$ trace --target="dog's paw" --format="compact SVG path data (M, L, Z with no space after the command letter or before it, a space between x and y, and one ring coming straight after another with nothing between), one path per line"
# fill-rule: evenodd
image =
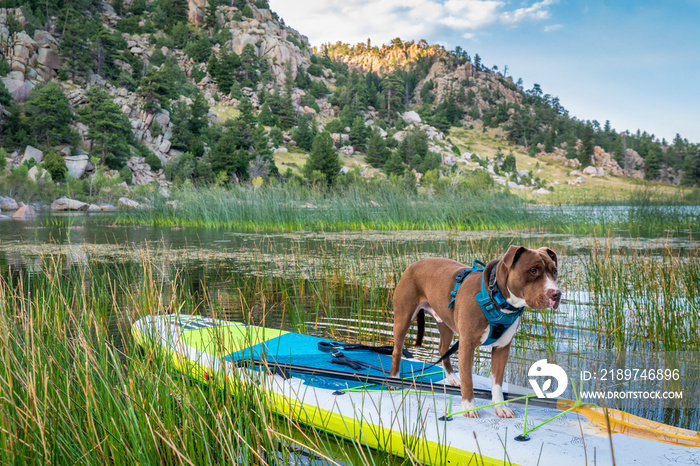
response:
M459 377L453 373L449 373L447 374L446 375L446 379L449 384L457 387L461 386L461 382Z
M498 417L503 418L513 418L515 417L515 413L510 408L505 405L496 405L495 407L495 411Z
M470 401L462 400L461 406L462 410L471 410L475 408L477 408L477 406L474 400ZM468 411L464 413L463 412L463 416L470 418L478 418L479 416L479 412L478 410L474 410L472 411Z

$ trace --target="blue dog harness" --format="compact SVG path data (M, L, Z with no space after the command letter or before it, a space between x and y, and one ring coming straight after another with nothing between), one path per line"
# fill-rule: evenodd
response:
M496 265L491 270L488 287L486 284L486 277L484 273L481 282L481 291L476 294L475 299L487 319L489 326L489 334L487 338L480 346L490 345L497 341L515 322L523 313L524 307L517 308L508 303L498 287L496 283ZM450 293L452 298L448 306L454 308L454 304L457 292L463 282L471 272L484 272L486 264L478 260L474 260L471 268L466 269L457 276L454 290ZM503 312L503 310L512 311L508 313Z

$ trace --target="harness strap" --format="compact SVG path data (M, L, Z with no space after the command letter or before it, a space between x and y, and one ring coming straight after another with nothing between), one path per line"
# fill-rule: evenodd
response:
M475 297L477 302L488 321L489 325L489 334L487 338L480 346L486 346L494 343L508 330L523 313L525 307L517 308L508 303L496 283L496 267L494 266L491 271L488 288L487 286L485 273L481 281L481 290Z
M383 368L366 363L361 361L346 357L342 352L336 351L332 353L333 358L330 362L335 364L344 365L348 366L355 370L360 370L364 367L378 371L379 371L388 375L389 371Z
M454 311L454 305L457 293L463 281L468 277L470 273L475 272L480 272L484 270L487 265L478 260L474 260L471 268L466 269L461 272L455 277L456 283L453 291L450 292L451 300L448 305L448 309L452 307ZM482 267L478 267L479 264Z
M343 343L334 341L322 341L317 344L318 349L323 352L330 353L341 350L346 351L368 351L380 354L392 355L394 347L393 346L372 346L360 344ZM406 349L402 349L403 356L409 358L413 358L413 355Z

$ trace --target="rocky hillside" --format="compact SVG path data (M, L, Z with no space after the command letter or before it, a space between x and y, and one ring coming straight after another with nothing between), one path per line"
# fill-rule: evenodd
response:
M157 12L147 11L141 14L134 32L122 32L124 22L133 17L128 14L118 15L111 4L102 3L91 12L102 33L123 39L114 62L118 78L111 77L97 66L98 59L87 48L81 52L89 63L89 71L80 76L70 68L71 59L61 43L72 39L71 31L63 32L57 17L48 31L36 28L28 21L22 8L0 9L0 46L3 61L8 67L1 79L9 95L8 101L0 101L0 124L10 115L10 104L14 104L20 115L33 90L57 81L75 116L88 104L87 90L94 86L103 90L127 118L133 134L131 156L124 159L123 166L133 171L122 187L158 182L164 187L170 184L163 169L156 169L145 162L147 153L156 155L162 167L182 155L182 147L176 148L173 139L177 124L171 118L173 107L181 103L188 107L193 105L192 94L201 91L208 107L207 125L221 124L214 107L237 107L242 98L250 100L254 111L260 111L259 90L274 94L285 81L285 68L289 68L294 79L298 70L309 67L311 54L307 38L285 25L267 8L259 7L259 3L245 5L247 15L235 6L219 5L213 12L217 35L208 41L209 50L202 57L242 56L250 51L254 54L256 78L244 84L257 84L253 89L239 85L239 94L222 93L215 77L205 72L207 61L200 61L182 46L173 45L168 33L152 30L151 21ZM25 138L28 144L7 144L9 169L30 160L40 165L45 151L56 148L64 159L70 176L76 178L94 175L95 168L88 158L96 146L87 124L80 118L73 118L69 126L77 138L52 147L34 148L39 142L30 137ZM147 93L142 92L146 77L137 68L165 71L167 61L180 74L181 86L189 86L186 91L154 102ZM189 1L187 16L194 24L205 25L206 2ZM305 111L301 101L305 93L298 90L293 95L294 109L301 114ZM86 39L85 44L102 46L101 41ZM147 151L136 155L136 146L146 147ZM112 170L107 175L117 177L120 170ZM188 26L190 35L194 36L196 29ZM133 76L141 76L141 82L133 82ZM32 167L31 179L35 179L36 167ZM262 73L269 73L267 78L259 79Z
M45 199L76 191L83 200L116 200L130 193L163 192L180 183L236 183L273 177L314 184L323 179L331 185L338 171L321 172L320 167L336 167L337 163L309 163L317 139L332 145L323 157L344 156L345 170L357 167L361 176L420 181L424 186L455 185L454 172L466 180L476 171L487 170L498 183L531 191L554 188L544 177L518 167L505 152L544 158L589 175L627 176L678 184L700 184L699 147L679 137L670 144L646 133L618 133L607 124L577 120L566 111L557 98L543 92L537 84L530 91L462 50L447 51L442 47L396 39L390 44L326 45L314 52L305 36L285 24L264 1L234 0L221 5L215 0L120 0L92 3L79 12L69 5L37 4L28 1L20 7L0 9L0 193ZM505 143L486 158L451 136L460 130L496 132ZM33 13L49 7L46 19Z

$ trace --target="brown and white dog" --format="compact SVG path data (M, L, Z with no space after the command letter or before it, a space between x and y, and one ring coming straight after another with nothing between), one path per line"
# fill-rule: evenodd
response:
M472 375L473 360L476 348L488 339L490 329L488 321L474 298L481 289L482 272L473 272L464 280L455 297L454 308L448 308L456 276L469 267L453 260L436 258L430 258L418 261L410 265L403 274L393 295L394 315L394 345L390 376L395 377L399 376L401 353L407 333L414 319L418 318L417 346L422 345L425 323L424 316L426 311L436 319L440 336L439 351L442 356L449 348L455 333L459 334L459 347L458 360L461 381L455 376L449 357L443 361L447 379L452 385L461 386L462 410L475 408ZM556 254L546 247L535 250L519 246L511 246L501 260L495 260L486 265L484 272L488 282L492 269L496 266L496 284L508 303L517 308L525 306L537 309L558 308L562 293L556 284L558 263ZM512 340L520 323L520 317L492 345L492 403L503 402L502 386L504 373ZM495 405L496 414L504 419L514 417L514 412L504 404ZM479 417L478 410L463 414L468 417Z

